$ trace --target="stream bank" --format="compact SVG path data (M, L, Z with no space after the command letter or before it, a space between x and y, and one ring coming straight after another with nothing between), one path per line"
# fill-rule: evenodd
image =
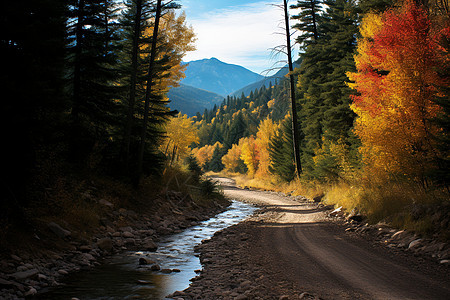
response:
M25 247L18 247L12 251L2 253L0 263L0 298L8 300L35 296L61 284L68 275L84 270L89 270L100 265L103 259L119 253L132 250L155 251L157 242L164 236L180 232L186 228L197 225L215 215L226 210L230 202L224 199L218 199L196 203L190 196L174 191L169 190L154 199L147 204L133 209L116 206L112 203L102 199L92 199L104 212L99 225L90 236L77 231L77 228L69 228L64 225L64 219L59 223L52 222L34 235L35 239L32 243L40 245L33 250L33 246Z

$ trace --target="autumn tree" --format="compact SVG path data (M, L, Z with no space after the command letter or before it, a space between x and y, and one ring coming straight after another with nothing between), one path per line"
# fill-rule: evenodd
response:
M153 166L154 170L160 169L163 158L158 148L163 139L164 133L164 123L177 113L169 110L166 94L170 86L176 86L178 81L183 77L184 68L181 64L182 58L186 52L194 49L193 44L194 34L191 27L186 25L184 14L177 16L173 10L179 6L172 2L161 6L161 15L157 37L153 40L155 15L154 7L147 2L141 2L142 18L137 18L139 0L131 1L123 21L127 30L122 33L126 36L123 57L124 67L126 75L121 82L129 91L128 97L123 98L122 104L128 111L127 118L123 120L123 147L128 167L129 175L133 174L138 164L138 153L144 151L142 159L149 166ZM149 70L152 70L151 88L148 89ZM154 66L150 67L151 54L154 49ZM145 130L144 149L139 146ZM145 103L145 97L148 97L147 109ZM146 122L142 121L147 118Z
M354 81L353 87L358 91L359 95L353 97L354 102L352 108L358 115L355 131L362 140L361 152L368 172L380 179L384 179L391 175L402 176L426 184L426 174L437 167L432 163L434 157L439 154L433 138L441 129L430 121L438 115L442 108L434 100L442 92L435 86L449 86L448 78L442 78L437 71L439 66L449 60L447 56L439 56L441 35L449 35L448 23L444 30L435 31L425 9L410 1L404 1L401 7L389 10L381 14L369 14L364 18L360 31L362 36L358 42L358 53L355 57L357 72L349 74L349 78Z
M168 156L169 161L172 163L181 159L185 159L190 153L190 146L194 143L198 143L198 128L194 126L193 118L188 118L187 115L182 115L180 112L177 116L169 120L169 122L165 125L166 137L160 147L160 150L164 152L166 156Z
M241 149L240 145L236 144L235 144L228 150L227 154L222 157L222 162L226 171L233 172L246 173L247 169L244 163L241 158Z
M258 169L255 175L258 177L264 177L269 175L269 170L271 163L269 149L270 141L273 137L278 129L278 125L273 122L269 117L261 121L258 127L258 131L256 135L256 143L259 150L259 156Z

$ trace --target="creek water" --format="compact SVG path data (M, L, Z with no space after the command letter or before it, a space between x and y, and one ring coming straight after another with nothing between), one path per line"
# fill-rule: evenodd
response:
M182 290L188 287L190 283L190 279L196 276L195 271L201 269L200 259L195 256L194 249L202 240L211 238L215 232L240 222L254 213L256 207L237 201L233 201L229 208L224 212L196 226L188 228L179 233L164 237L158 244L158 250L154 252L136 251L123 253L104 260L100 266L88 271L82 271L69 276L63 286L58 287L47 293L43 294L41 299L69 299L75 297L81 300L89 299L165 299L165 296L178 290ZM163 269L178 269L181 271L167 274L150 270L149 266L138 266L139 257L145 257L156 262Z

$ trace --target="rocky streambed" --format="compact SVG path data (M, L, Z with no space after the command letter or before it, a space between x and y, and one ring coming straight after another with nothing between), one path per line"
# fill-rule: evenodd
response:
M122 253L127 253L139 251L150 253L156 250L159 244L166 236L179 233L187 228L198 225L219 213L225 211L229 203L216 201L207 206L198 206L190 197L174 191L168 191L163 200L152 203L153 209L150 213L146 211L139 211L116 207L107 201L99 200L97 204L102 206L105 211L105 216L101 220L101 224L94 232L93 236L85 237L79 233L76 228L68 228L62 223L50 222L44 231L35 234L35 243L49 246L40 248L35 251L30 247L26 249L17 248L11 253L1 253L0 260L0 299L22 299L28 297L32 298L47 299L46 293L68 283L72 274L88 271L89 273L108 263L110 258ZM140 255L133 257L133 265L137 267ZM103 278L91 279L92 282L101 282Z

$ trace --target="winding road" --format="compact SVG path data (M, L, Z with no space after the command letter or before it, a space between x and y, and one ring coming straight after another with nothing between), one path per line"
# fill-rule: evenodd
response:
M278 273L300 290L306 291L325 299L450 299L450 281L448 269L433 270L432 262L419 263L417 258L411 257L407 259L403 256L391 252L383 247L376 247L367 240L346 234L343 227L326 220L324 209L318 209L316 205L298 201L273 193L249 190L237 189L231 179L219 178L227 197L260 205L265 211L254 224L253 238L247 241L250 253L262 253L266 259L263 268L278 268Z

